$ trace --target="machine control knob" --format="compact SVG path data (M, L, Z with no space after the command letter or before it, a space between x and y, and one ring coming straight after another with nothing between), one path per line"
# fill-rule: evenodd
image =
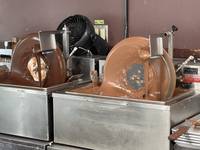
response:
M173 24L172 29L173 32L178 30L178 28L174 25Z

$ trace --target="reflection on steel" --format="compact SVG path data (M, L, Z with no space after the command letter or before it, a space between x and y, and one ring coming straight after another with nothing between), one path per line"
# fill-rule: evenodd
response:
M105 96L86 94L76 93L70 92L70 89L57 92L52 94L53 98L54 128L55 143L59 143L67 145L71 145L94 149L133 149L137 150L146 149L152 150L159 149L163 149L170 150L170 143L167 138L170 134L170 128L187 118L200 112L199 107L200 103L199 99L200 95L199 91L190 91L166 101L154 101L135 99Z
M40 150L46 150L46 148L49 144L51 142L46 142L42 141L34 140L26 138L16 137L15 136L11 136L0 134L0 149L3 150L37 150L35 149Z
M0 96L1 94L0 103L0 133L19 136L24 137L46 141L53 139L53 123L52 100L51 93L57 90L72 86L73 85L65 83L47 88L33 87L21 86L5 84L0 84Z

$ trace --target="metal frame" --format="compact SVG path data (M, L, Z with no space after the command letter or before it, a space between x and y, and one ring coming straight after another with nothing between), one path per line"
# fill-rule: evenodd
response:
M186 118L190 117L200 112L198 107L200 104L199 97L200 99L200 94L198 90L193 90L165 101L152 101L126 98L97 95L85 94L70 92L71 89L53 93L53 101L54 111L53 109L54 117L54 142L67 145L71 145L88 148L95 149L136 149L134 150L147 149L151 150L160 149L170 149L170 142L168 139L171 127L175 126Z
M0 96L1 94L0 103L0 133L18 136L46 141L49 141L53 139L53 105L51 93L61 89L65 89L69 88L73 86L74 87L72 83L66 83L46 88L34 87L26 86L22 86L6 84L0 84ZM76 84L82 84L81 82Z
M150 48L151 58L157 58L161 56L159 55L163 55L163 37L168 37L168 53L171 59L173 60L173 41L174 31L177 31L178 29L177 27L173 26L172 27L172 31L163 33L153 34L149 35L150 44Z

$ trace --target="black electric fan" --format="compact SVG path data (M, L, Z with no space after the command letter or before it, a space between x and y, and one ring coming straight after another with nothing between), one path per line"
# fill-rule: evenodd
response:
M86 55L88 50L94 55L106 55L108 52L108 46L107 42L98 35L96 34L93 26L91 22L87 17L80 15L73 15L75 16L71 16L62 21L60 25L58 26L57 30L62 30L65 24L67 28L68 27L70 32L69 35L69 49L70 53L76 46L78 48L74 54L73 55L77 56ZM56 35L56 41L59 47L63 50L63 46L62 35Z

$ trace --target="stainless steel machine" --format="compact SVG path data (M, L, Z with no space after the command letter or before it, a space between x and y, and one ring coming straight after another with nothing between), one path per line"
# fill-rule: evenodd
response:
M10 41L1 41L0 44L0 66L5 65L9 68L7 69L10 69L10 63L12 52L12 42Z
M170 149L170 141L167 139L170 133L170 129L185 119L199 113L200 97L198 90L193 90L180 95L165 101L153 101L112 97L106 96L98 96L86 94L80 94L74 93L69 90L64 90L59 92L53 93L54 117L54 142L62 144L71 145L95 149L153 149Z
M32 149L37 148L53 150L66 149L122 149L147 150L164 149L169 150L173 148L173 144L168 139L172 128L186 119L199 113L200 98L200 94L199 90L194 88L188 89L175 89L176 78L173 64L171 59L162 47L162 37L170 37L172 40L173 32L170 32L151 36L158 44L155 53L149 53L149 39L140 37L135 37L126 39L115 46L108 56L105 62L105 67L100 62L100 73L104 71L102 84L98 87L93 87L101 94L82 93L72 92L72 91L86 86L92 82L89 78L91 70L95 69L100 59L104 61L105 57L87 57L86 61L80 57L72 58L68 52L64 52L66 62L70 64L66 64L69 73L76 72L76 74L85 74L84 78L51 86L43 87L38 87L7 84L0 84L1 105L0 106L0 133L8 135L0 135L0 144L13 136L13 141L17 141L20 136L22 144L30 148L30 143L36 143L35 147L31 147ZM55 36L58 32L66 36L67 31L44 32L39 34L49 37L43 39L47 42L40 42L41 50L43 50L45 56L52 53L52 49L57 49L55 42L48 44ZM149 58L150 65L146 69L149 75L145 81L145 71L143 59L146 63ZM45 81L41 81L41 74L36 84L47 85ZM75 62L79 63L78 73L73 66ZM24 137L29 140L28 144L22 142ZM39 42L37 38L31 36L31 39L37 40L36 45ZM117 71L117 67L124 71L121 73ZM43 68L47 72L50 67ZM108 95L108 90L114 95ZM134 97L138 94L141 99ZM159 70L163 68L158 65L163 65L164 70ZM38 52L40 49L34 47ZM81 67L81 64L87 68ZM37 143L39 141L44 141L41 143ZM180 64L183 62L178 60ZM126 49L126 51L121 50Z
M50 146L54 139L53 132L53 110L52 93L62 89L68 88L72 86L71 81L65 78L69 77L72 70L69 67L70 62L74 60L69 57L69 53L68 36L69 32L66 26L62 30L50 31L45 31L25 36L17 45L13 53L13 57L11 61L11 71L6 73L5 69L0 69L0 97L0 135L0 148L7 149L7 148L14 149L20 149L24 148L29 149L47 149L47 146ZM98 59L105 59L105 56L103 57L94 56L89 58L89 67L88 72L95 69L98 64ZM63 34L63 54L62 52L55 42L55 34ZM86 79L88 78L88 74L84 73L85 70L78 70L76 66L72 67L73 71L76 71L77 73L84 74ZM82 68L81 65L78 66Z
M87 87L88 83L87 84L76 87L67 88L52 94L53 98L54 134L54 144L71 145L92 149L116 149L153 150L158 149L171 150L176 147L168 139L172 128L187 118L189 118L199 113L200 111L199 107L200 103L199 98L200 98L200 94L199 90L194 88L176 89L175 92L180 94L175 94L170 98L164 99L161 101L156 101L145 99L141 99L122 97L118 97L106 95L101 95L91 94L89 88L88 93L82 93L72 92L74 89ZM165 36L165 34L158 34L157 38L153 36L159 44L157 45L158 49L155 54L160 57L161 51L159 51L160 43L162 43L160 38ZM115 49L122 47L128 44L127 40L124 42L122 41L120 46L116 46L110 53L115 53ZM174 62L182 65L183 61L178 59L174 59ZM111 59L111 55L107 56L106 63ZM105 68L109 65L105 64L104 73L107 71ZM112 73L111 67L109 67L110 73ZM123 86L119 84L121 90ZM107 79L107 76L102 77ZM112 80L109 79L109 84ZM113 88L111 85L109 89ZM166 57L165 60L169 60ZM116 75L119 72L115 72ZM115 84L117 83L113 82L111 83ZM132 87L135 87L134 83Z

